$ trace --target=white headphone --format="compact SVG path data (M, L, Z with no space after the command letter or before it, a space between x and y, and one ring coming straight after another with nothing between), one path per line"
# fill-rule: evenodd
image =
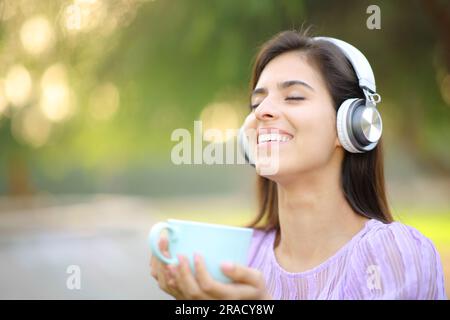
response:
M336 122L338 138L344 149L352 153L363 153L371 150L375 148L382 135L382 121L381 116L375 105L381 101L380 95L376 93L376 88L374 75L371 67L367 59L358 49L346 42L338 39L327 37L314 37L313 40L321 40L330 42L337 46L344 54L353 67L357 76L360 87L365 95L365 99L357 98L348 99L343 102L338 109ZM249 150L249 144L243 126L240 130L238 138L239 144L244 154L247 161L254 166L254 160Z

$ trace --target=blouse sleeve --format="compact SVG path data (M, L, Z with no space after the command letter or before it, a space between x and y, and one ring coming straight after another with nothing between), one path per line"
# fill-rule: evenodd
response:
M398 222L383 224L377 229L370 233L357 244L350 257L350 267L346 279L347 286L345 294L347 299L446 299L442 266L439 255L431 241L415 229Z

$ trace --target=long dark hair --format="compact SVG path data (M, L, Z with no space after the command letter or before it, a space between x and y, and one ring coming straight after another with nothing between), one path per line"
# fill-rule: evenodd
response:
M271 60L283 53L291 51L299 51L305 54L309 61L317 67L322 75L333 100L336 111L343 101L349 98L364 98L364 94L358 84L357 77L351 64L338 47L326 41L313 40L307 35L307 31L285 31L278 34L262 45L257 55L253 66L252 77L250 85L250 92L253 91L264 68ZM352 153L345 151L342 167L341 183L345 198L356 213L366 217L373 218L388 224L393 221L387 201L385 189L382 141L380 140L378 144L373 150L363 153ZM257 188L258 214L248 227L266 230L279 229L277 187L276 183L264 177L257 175Z

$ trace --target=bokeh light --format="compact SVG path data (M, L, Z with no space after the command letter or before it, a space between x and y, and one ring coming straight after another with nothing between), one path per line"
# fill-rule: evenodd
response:
M35 148L43 146L48 140L50 136L51 130L51 124L47 118L42 114L41 110L33 106L33 107L28 108L21 110L20 114L13 119L12 125L12 129L13 133L18 140L22 141Z
M10 67L7 73L5 81L5 96L8 101L12 104L17 107L21 107L27 103L30 97L32 89L32 81L31 76L27 69L23 65L17 64Z
M63 121L69 118L74 113L74 97L68 85L67 74L66 69L63 64L58 63L49 67L42 76L41 83L41 97L39 105L44 115L50 120L56 122Z
M38 55L43 53L50 49L53 46L55 39L54 31L47 18L43 16L39 15L31 18L25 21L21 28L20 33L20 38L23 46L27 52L33 55Z
M4 87L4 80L2 79L0 79L0 117L7 111L8 103L5 96Z
M70 4L65 8L64 13L63 26L70 32L75 33L81 31L89 31L93 29L99 25L104 19L106 15L105 5L99 0L76 0L71 4Z

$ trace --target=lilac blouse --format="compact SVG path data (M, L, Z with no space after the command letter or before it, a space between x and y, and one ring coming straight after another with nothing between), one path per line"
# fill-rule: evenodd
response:
M278 264L274 252L275 230L268 231L254 230L248 259L248 266L260 270L264 275L267 289L274 299L287 299L291 300L300 299L446 299L442 266L439 255L431 241L415 229L398 222L385 224L375 219L367 220L363 229L356 234L350 241L324 262L308 271L296 273L287 272Z

